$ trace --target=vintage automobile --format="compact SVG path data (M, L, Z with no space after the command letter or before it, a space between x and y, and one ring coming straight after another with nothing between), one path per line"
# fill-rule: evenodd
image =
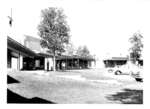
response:
M115 75L126 74L130 74L132 70L130 70L130 68L126 65L122 65L120 66L116 66L112 68L109 68L108 71L110 73L114 73Z
M139 68L138 72L134 73L133 72L131 76L134 78L135 78L135 80L139 82L143 82L143 68Z
M142 83L143 79L143 68L141 66L133 65L134 64L130 65L126 64L127 65L117 66L113 68L109 68L108 71L110 73L114 73L116 75L130 75L135 78L136 81L141 81Z

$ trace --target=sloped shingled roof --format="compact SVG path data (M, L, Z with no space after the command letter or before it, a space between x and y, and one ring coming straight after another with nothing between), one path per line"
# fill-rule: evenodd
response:
M7 39L7 48L19 53L22 55L31 57L36 56L36 53L31 50L28 48L24 46L18 42L8 36Z

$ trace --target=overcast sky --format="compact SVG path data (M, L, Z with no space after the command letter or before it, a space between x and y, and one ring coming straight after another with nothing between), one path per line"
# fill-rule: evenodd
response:
M30 35L35 37L39 37L37 33L37 27L40 21L41 10L50 7L56 7L64 9L64 13L67 17L67 21L69 25L71 30L70 35L71 33L71 40L76 47L83 45L87 45L92 54L96 54L96 56L102 58L107 55L114 56L118 56L121 54L123 56L127 55L130 44L129 45L128 39L136 32L140 32L144 36L149 28L148 29L150 22L150 18L148 14L150 14L150 2L147 0L90 0L32 0L26 1L28 0L17 0L19 1L12 0L14 1L9 1L7 5L7 10L5 7L5 14L10 15L10 10L12 7L13 27L13 31L15 35L11 36L20 41L23 37L23 35Z

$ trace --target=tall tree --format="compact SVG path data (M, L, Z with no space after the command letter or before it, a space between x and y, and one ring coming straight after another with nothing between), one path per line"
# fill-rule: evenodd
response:
M76 52L77 55L85 57L90 56L90 52L87 47L88 46L79 46L77 50L77 54Z
M133 35L129 40L132 45L130 49L129 48L130 52L131 50L130 57L134 63L141 57L141 54L143 49L143 45L142 40L143 36L139 33L137 33L133 34Z
M75 55L76 48L75 47L72 43L69 43L65 48L65 53L63 54L70 56Z
M39 35L41 38L41 45L43 48L47 48L49 53L53 54L53 68L54 72L56 69L56 59L55 59L58 54L64 52L64 49L65 45L69 43L69 39L70 37L69 33L70 31L69 26L68 26L66 21L66 17L63 13L63 10L61 9L56 8L52 7L51 7L50 8L42 10L41 12L41 16L42 18L40 24L38 26Z

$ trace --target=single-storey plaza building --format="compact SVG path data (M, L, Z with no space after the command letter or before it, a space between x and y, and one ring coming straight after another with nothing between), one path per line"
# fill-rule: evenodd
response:
M9 69L26 70L46 70L48 71L53 70L53 55L50 54L46 52L46 50L41 47L40 43L40 39L29 36L25 36L24 45L9 37L7 39L7 66ZM87 57L75 56L77 55L71 56L62 55L60 56L56 56L56 69L59 70L63 70L80 69L91 68L96 65L95 59L94 59L91 57Z

